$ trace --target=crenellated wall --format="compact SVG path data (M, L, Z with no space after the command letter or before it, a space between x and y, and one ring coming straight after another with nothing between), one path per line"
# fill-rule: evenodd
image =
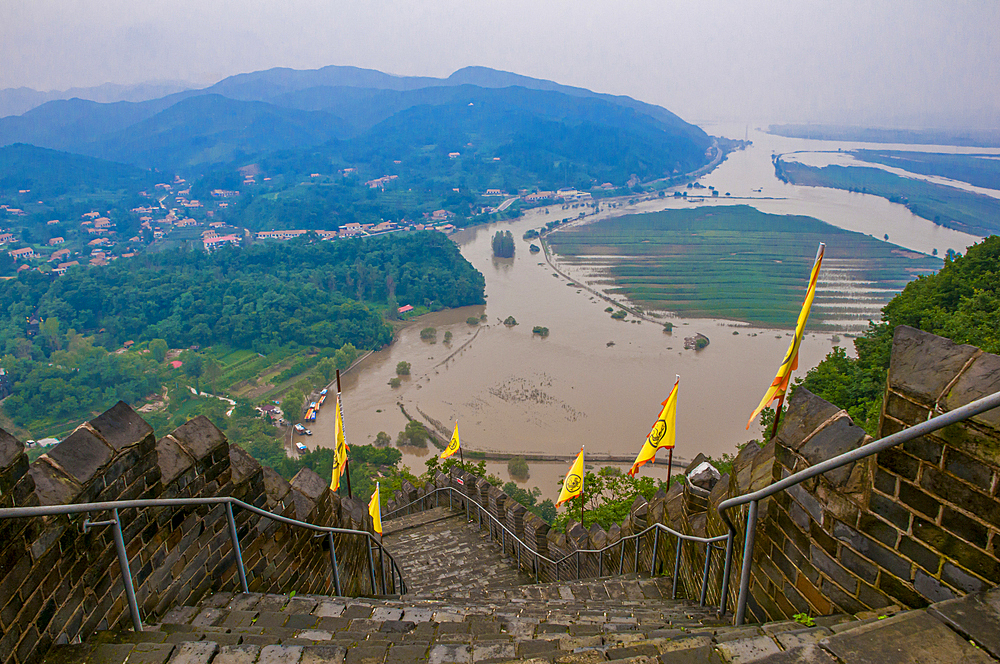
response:
M996 410L802 483L759 504L748 610L751 621L780 620L798 614L855 613L895 605L917 608L1000 583L1000 413ZM520 566L532 574L534 552L552 559L572 556L559 569L559 579L576 577L577 551L605 547L658 522L687 534L712 537L728 532L716 508L726 498L756 491L792 473L870 442L871 438L841 409L800 388L790 403L777 438L762 448L750 444L738 453L731 472L716 481L675 484L649 501L637 497L626 520L607 529L570 522L564 533L557 533L486 481L453 467L450 476L438 475L436 486L454 486L456 508L465 509L463 494L479 502L524 540ZM880 438L1000 390L1000 358L906 326L895 330L880 432ZM614 548L599 562L596 554L579 554L581 576L639 571L673 574L676 552L674 539L659 538L654 564L652 535L638 542ZM685 541L681 548L678 580L679 596L699 598L704 570L705 545ZM706 601L719 603L724 551L714 551ZM742 544L735 547L728 607L735 607ZM738 527L738 544L744 540L746 508L731 516ZM539 565L540 580L556 580L554 565ZM684 472L687 477L705 458L699 454ZM398 493L390 507L413 499ZM516 544L508 541L507 551L516 559Z
M156 498L232 496L265 510L319 525L371 530L365 505L331 494L324 479L304 468L289 483L227 440L205 417L194 418L157 442L148 423L122 402L77 430L29 466L22 444L0 429L0 506L6 507ZM83 534L83 520L108 520L110 513L0 520L0 662L22 664L39 661L51 645L77 640L97 630L131 625L111 528L98 526ZM208 591L239 588L237 570L224 505L210 507L133 509L119 511L126 548L141 615L148 620L177 605L195 602ZM236 508L234 512L251 592L333 593L333 581L327 539L310 531L282 524ZM344 593L370 593L367 546L357 537L337 536L336 546Z

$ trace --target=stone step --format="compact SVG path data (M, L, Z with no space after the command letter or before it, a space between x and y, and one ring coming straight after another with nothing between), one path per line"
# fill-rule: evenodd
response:
M444 506L386 521L383 537L383 543L399 565L410 592L430 596L439 596L443 593L465 593L532 583L534 578L516 569L516 563L505 558L495 543L490 541L487 532L466 522L465 513L453 512Z

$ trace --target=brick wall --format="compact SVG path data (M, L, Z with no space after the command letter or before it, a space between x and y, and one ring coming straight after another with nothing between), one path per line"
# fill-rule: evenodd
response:
M7 507L154 498L233 496L259 508L315 524L371 530L365 506L330 493L324 480L310 470L303 470L289 483L234 445L204 417L194 418L157 442L149 425L125 404L120 403L80 428L29 466L21 444L0 429L0 506ZM83 520L108 520L110 513L0 520L0 663L37 663L52 644L76 640L97 630L131 625L110 526L97 527L83 534ZM119 514L138 603L144 619L154 618L175 605L197 602L206 592L240 587L224 506L122 510ZM236 508L234 512L251 591L265 592L333 593L327 537L314 538L314 532L278 523ZM343 590L348 594L371 593L367 546L358 537L338 536L336 543Z

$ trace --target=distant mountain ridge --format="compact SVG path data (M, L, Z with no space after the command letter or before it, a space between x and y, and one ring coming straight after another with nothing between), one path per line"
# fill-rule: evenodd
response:
M108 83L98 86L83 88L72 88L60 91L40 91L25 87L0 89L0 118L22 114L49 101L72 99L76 98L104 103L123 101L138 102L161 97L193 88L191 84L175 81L149 82L127 85Z
M230 162L254 154L322 145L330 141L349 140L368 134L375 127L410 109L490 102L489 123L480 126L466 122L463 132L495 145L500 136L513 137L505 112L518 114L521 129L542 126L523 117L570 126L588 124L585 135L592 138L607 130L633 147L641 135L651 140L650 144L677 154L676 163L687 167L701 158L711 141L705 133L664 108L622 96L609 95L484 67L466 67L445 78L396 76L374 70L334 65L314 70L275 69L236 75L203 89L179 91L150 100L103 103L78 99L49 101L18 116L0 118L0 146L21 143L132 164L145 168L199 169ZM391 135L412 144L406 123L393 123ZM426 114L416 113L425 127L428 121ZM529 138L521 143L535 145Z

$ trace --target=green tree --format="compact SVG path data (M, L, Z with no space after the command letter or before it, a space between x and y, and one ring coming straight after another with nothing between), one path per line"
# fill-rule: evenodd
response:
M325 357L319 361L317 365L317 370L322 377L325 384L328 384L334 376L337 368L335 360L329 357Z
M436 340L436 329L433 327L426 327L421 330L420 334L420 338L425 341L428 341L432 343Z
M199 382L204 370L204 358L199 354L192 352L187 352L183 364L183 369L186 374L195 381L195 391L200 392Z
M169 348L167 342L161 338L157 338L150 341L148 347L151 354L157 363L162 363L165 361Z
M304 405L305 398L301 391L293 390L286 394L281 403L281 409L285 419L290 422L294 422L298 420L302 413L302 409Z
M511 476L522 481L527 480L529 476L529 469L528 464L523 456L515 456L508 461L508 471Z
M391 442L391 437L387 432L381 431L376 434L375 445L377 447L387 447Z
M401 361L397 363L396 370L396 374L399 376L409 376L411 369L411 364L405 361Z

